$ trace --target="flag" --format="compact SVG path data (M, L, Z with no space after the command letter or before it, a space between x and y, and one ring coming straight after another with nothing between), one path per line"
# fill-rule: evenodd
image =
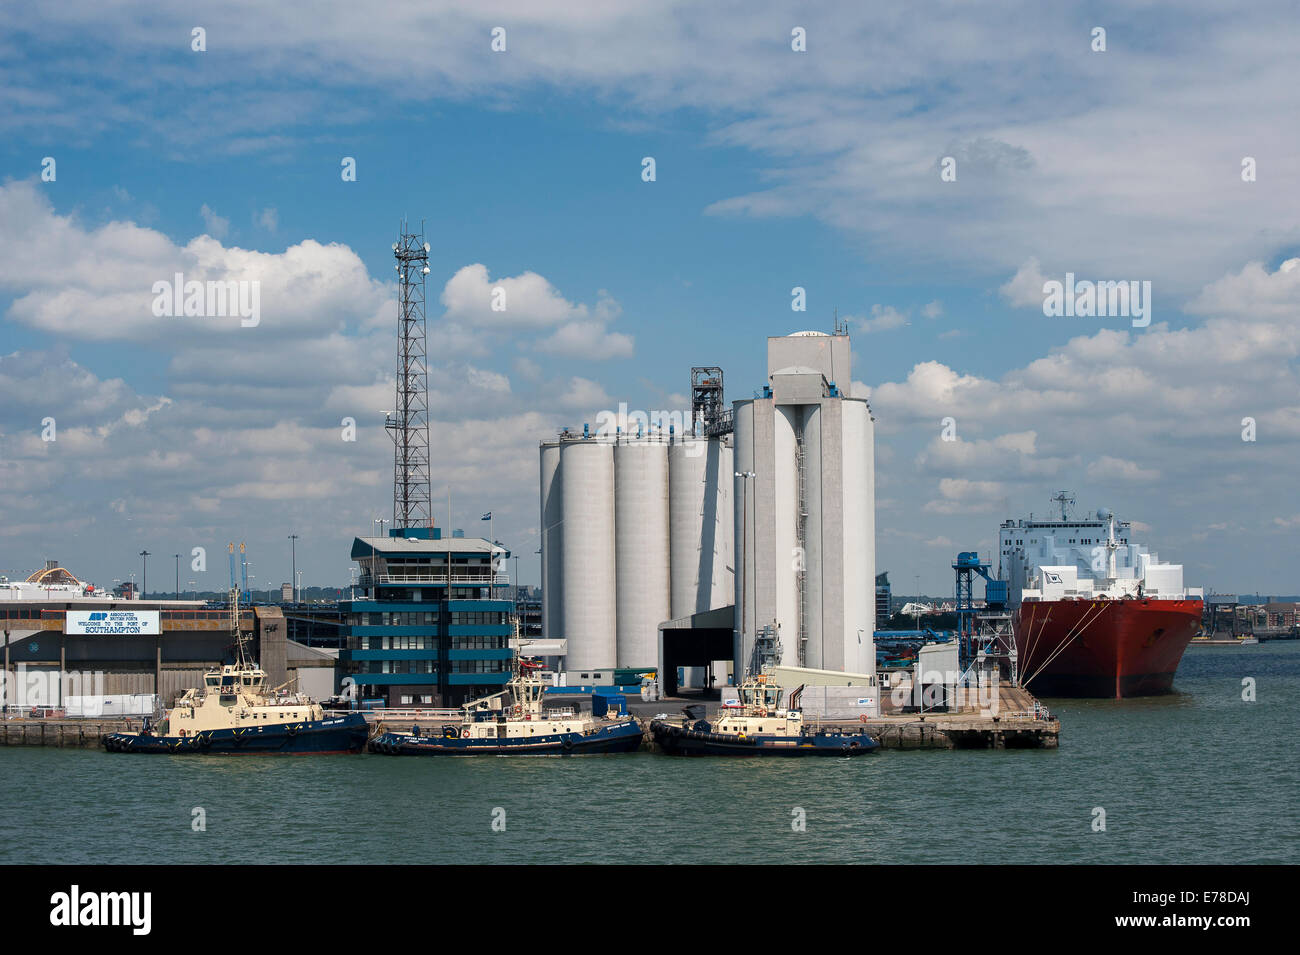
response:
M482 516L481 520L488 521L492 519L492 512L489 511Z

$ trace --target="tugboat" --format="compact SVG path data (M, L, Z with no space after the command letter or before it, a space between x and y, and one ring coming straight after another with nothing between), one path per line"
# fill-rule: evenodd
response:
M266 688L267 674L246 654L245 641L239 627L238 590L231 590L231 632L237 647L237 662L217 667L205 674L203 687L189 689L155 728L146 728L138 733L113 733L101 740L107 751L131 753L314 754L362 752L369 731L364 715L355 712L327 719L321 705L299 694L285 692L285 687Z
M863 730L853 734L810 730L803 724L802 714L797 705L802 687L792 693L789 707L781 708L783 689L764 673L746 679L738 689L739 705L719 712L711 724L703 718L703 707L697 704L684 709L685 720L655 719L650 726L652 737L666 754L692 756L856 756L876 751L880 744Z
M464 704L461 722L444 727L440 735L421 736L415 726L410 734L389 732L378 735L368 743L371 752L392 755L567 755L632 752L640 748L644 736L639 722L631 716L616 718L546 710L541 706L546 684L536 672L537 665L520 661L516 655L515 671L504 691Z

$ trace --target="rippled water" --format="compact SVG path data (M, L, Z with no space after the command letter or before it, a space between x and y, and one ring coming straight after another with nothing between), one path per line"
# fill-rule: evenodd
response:
M1123 701L1047 700L1062 721L1061 749L1054 751L888 751L860 759L753 760L677 759L647 754L584 758L198 757L125 756L89 750L0 748L0 863L221 862L648 862L1083 862L1300 862L1300 763L1297 752L1300 644L1276 642L1255 647L1188 649L1171 696ZM1242 678L1256 680L1258 702L1242 702ZM206 811L206 832L192 831L193 808ZM1096 806L1105 810L1106 832L1091 831ZM798 808L806 815L806 832L791 828ZM504 810L505 832L491 827L497 809Z

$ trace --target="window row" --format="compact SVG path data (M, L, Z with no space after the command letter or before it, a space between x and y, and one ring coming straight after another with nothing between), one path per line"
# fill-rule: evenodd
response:
M451 615L451 625L456 626L470 626L499 625L508 623L508 616L505 612L497 611L454 611Z
M501 673L508 672L509 661L501 660L459 660L451 662L451 671L459 673Z

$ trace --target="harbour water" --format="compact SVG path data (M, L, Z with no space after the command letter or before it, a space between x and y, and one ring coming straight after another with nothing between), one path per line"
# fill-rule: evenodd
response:
M123 756L92 750L0 747L0 863L533 863L747 863L755 859L788 863L1300 863L1300 715L1300 642L1274 642L1252 647L1191 647L1181 663L1174 695L1118 701L1045 700L1063 721L1059 750L882 752L864 759L792 760L675 759L646 753L586 758L197 757ZM1256 703L1243 701L1243 677L1255 680ZM1093 831L1097 808L1105 811L1105 831ZM206 829L195 831L198 808Z

